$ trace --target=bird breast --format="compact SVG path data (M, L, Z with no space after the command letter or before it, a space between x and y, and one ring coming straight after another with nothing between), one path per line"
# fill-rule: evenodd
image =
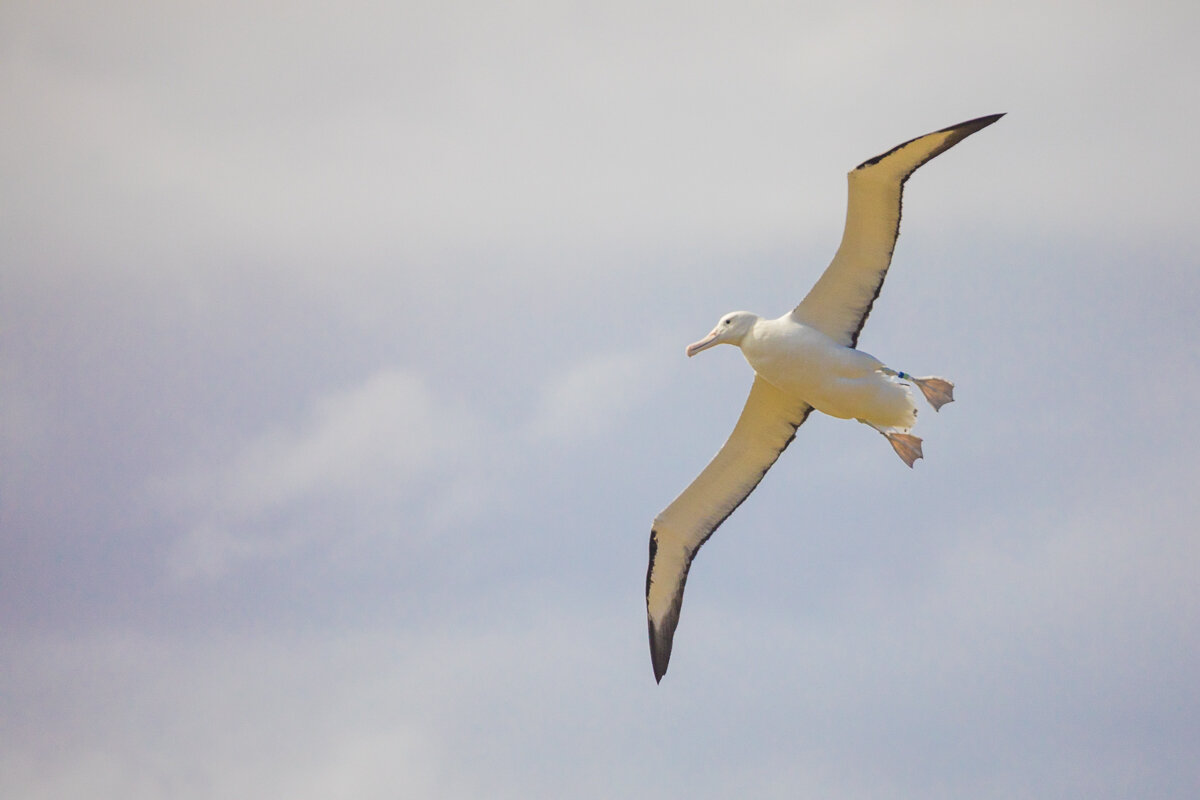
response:
M883 365L875 358L861 351L843 346L816 329L785 318L781 320L760 321L742 343L743 354L756 372L780 388L786 388L779 383L819 384L823 379L846 378L863 378Z
M828 414L845 418L862 418L877 415L882 410L875 408L878 403L908 405L904 397L905 391L879 371L883 364L867 353L840 345L818 330L786 319L762 322L743 340L742 349L747 360L759 375L776 387ZM899 392L894 399L885 396L894 394Z

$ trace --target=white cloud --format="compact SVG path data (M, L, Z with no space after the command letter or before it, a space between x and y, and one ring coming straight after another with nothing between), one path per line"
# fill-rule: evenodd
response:
M260 436L238 456L223 486L226 508L243 513L288 503L304 493L332 488L344 490L365 486L377 489L387 484L407 481L419 474L435 471L456 460L461 449L468 446L477 426L464 409L455 409L435 397L419 377L397 370L382 370L355 387L320 397L299 430L280 429Z
M8 676L29 692L27 709L43 718L38 734L16 741L0 729L0 795L40 800L81 797L142 799L240 797L352 798L436 797L472 795L457 786L478 776L459 777L444 744L445 730L409 679L427 649L417 637L402 637L407 648L400 648L395 631L384 637L347 636L338 640L249 641L224 636L216 649L125 634L87 635L71 641L33 638L23 652L53 659L55 678L67 677L70 685L45 694L39 688L55 684L33 661L22 659ZM164 726L153 732L138 723L144 712L158 716ZM52 721L69 721L70 731L48 728Z
M422 520L425 503L437 505L439 497L456 491L458 470L471 477L471 461L478 455L482 426L464 405L435 396L420 377L401 370L385 368L356 386L319 397L301 423L279 426L252 439L227 464L210 473L172 482L176 487L187 486L191 506L204 509L199 522L192 524L173 552L170 563L172 573L181 578L218 575L240 560L281 556L324 534L298 523L271 522L271 516L289 517L308 504L329 499L348 504L376 504L398 498L409 502L408 515ZM416 495L421 490L431 493L424 500Z
M594 355L547 379L526 417L503 429L485 425L468 403L435 395L422 378L411 372L384 368L359 384L316 398L301 421L278 425L253 437L223 464L197 474L177 476L159 484L159 494L171 497L189 519L169 558L170 573L178 579L218 578L239 562L289 557L298 551L346 535L343 525L335 532L310 521L312 508L328 503L343 510L336 513L344 519L352 508L361 523L392 531L399 525L412 541L454 531L490 512L510 507L518 489L512 477L523 474L549 443L562 447L585 446L619 430L626 416L649 396L660 382L650 351Z
M82 253L136 243L147 264L185 239L308 261L313 255L393 268L394 255L556 246L591 241L777 242L837 221L845 169L901 139L973 114L1010 110L1002 147L999 131L954 157L978 169L988 191L970 191L961 171L944 173L959 191L940 207L945 218L988 214L1024 231L1069 223L1077 230L1110 233L1130 220L1187 233L1186 180L1171 147L1138 148L1155 103L1171 102L1190 66L1181 33L1191 20L1115 8L1081 28L1073 5L999 8L981 25L977 11L929 3L893 8L748 7L730 15L669 4L655 11L624 3L585 16L550 7L447 9L371 9L360 26L351 11L333 30L312 10L285 21L262 3L238 7L238 30L185 10L160 20L159 38L144 36L134 58L111 25L121 14L95 15L89 6L60 12L9 52L12 82L0 88L26 137L7 165L28 200L11 210L67 217ZM1128 62L1149 72L1121 103L1085 89L1129 80ZM1186 152L1186 116L1155 135ZM1138 156L1122 170L1095 169L1121 150ZM889 85L936 87L927 93L878 89L885 63ZM906 29L922 32L926 45L914 47ZM153 230L129 227L153 213ZM220 42L220 58L207 57L212 42ZM67 56L83 48L84 68ZM1048 162L1061 180L1045 180ZM1153 32L1172 46L1157 48Z
M654 392L662 383L654 358L654 351L627 351L589 356L560 374L554 375L544 387L534 419L530 422L528 434L534 441L547 440L560 443L592 441L616 429L623 418Z

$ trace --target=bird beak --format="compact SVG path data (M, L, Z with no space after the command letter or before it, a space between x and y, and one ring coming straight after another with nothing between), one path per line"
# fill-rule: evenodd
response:
M718 343L718 331L714 330L707 336L703 339L687 346L686 351L687 356L690 357Z

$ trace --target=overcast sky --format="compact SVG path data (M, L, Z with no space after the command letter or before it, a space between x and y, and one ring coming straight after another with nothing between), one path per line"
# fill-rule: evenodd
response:
M1200 238L1196 210L1200 6L1191 3L730 3L6 2L0 15L0 795L15 798L800 798L1200 797L1200 464L1194 415L1200 388ZM643 594L649 524L728 436L752 379L733 347L686 359L682 349L734 308L775 316L794 306L827 264L841 233L847 169L911 137L996 111L1008 116L922 168L910 182L892 273L858 344L897 369L953 378L959 402L921 418L926 457L911 471L866 427L814 415L765 481L702 551L693 568L669 675L656 686L648 655Z

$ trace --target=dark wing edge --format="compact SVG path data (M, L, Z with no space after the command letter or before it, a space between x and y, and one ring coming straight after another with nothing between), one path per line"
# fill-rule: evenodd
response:
M651 530L646 581L647 620L652 664L656 680L660 682L667 669L681 609L684 589L692 561L699 549L756 487L790 442L811 411L808 405L790 398L758 376L737 423L726 442L697 478L656 518Z
M841 243L832 261L810 292L792 312L795 319L816 328L845 346L855 347L862 329L881 291L899 233L904 183L915 170L969 136L999 120L1005 114L994 114L963 122L907 141L860 164L848 174L848 195L846 221Z
M914 171L925 163L974 133L998 121L1006 113L999 113L984 116L949 126L926 135L915 137L861 163L854 169L857 170L872 166L891 156L911 144L927 137L942 134L949 134L942 143L934 148L911 167L903 177L905 179Z

